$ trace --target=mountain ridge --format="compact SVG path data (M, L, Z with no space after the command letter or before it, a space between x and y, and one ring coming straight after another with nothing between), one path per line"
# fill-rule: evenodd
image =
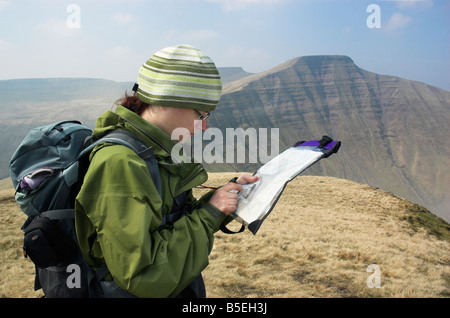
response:
M345 55L307 55L293 58L286 61L276 66L265 71L259 73L251 74L241 79L232 82L225 85L223 92L225 94L233 92L234 90L238 88L242 89L249 83L256 80L273 73L276 73L293 66L301 60L306 61L311 59L330 60L338 60L354 63L352 59Z
M350 57L341 55L327 56L316 55L293 58L264 72L253 74L247 73L241 68L228 68L227 79L239 78L233 81L224 81L224 92L217 109L208 121L209 125L223 130L228 127L280 128L280 152L300 139L304 140L320 138L324 134L340 140L344 143L338 155L319 163L305 173L332 176L356 181L382 188L426 207L438 215L449 220L448 208L450 200L444 189L450 188L450 178L448 170L450 153L447 137L450 133L449 128L450 92L427 84L389 75L381 75L359 68ZM31 89L17 88L14 96L0 80L0 93L3 115L1 119L0 143L5 151L2 155L0 167L0 177L7 177L7 162L26 132L36 126L58 120L79 119L90 127L95 126L95 119L112 105L127 89L131 89L132 83L119 83L100 79L88 80L59 81L74 84L60 88L48 88L40 95ZM211 171L255 171L259 165L220 164L206 166Z
M450 176L447 168L450 164L450 147L446 137L450 134L449 124L450 92L421 82L413 81L394 76L378 74L361 69L348 56L308 56L293 59L263 73L250 76L228 85L220 104L211 120L211 124L220 128L237 126L256 127L280 127L281 148L286 148L295 143L297 138L315 139L327 134L344 142L339 155L330 162L322 162L312 169L313 173L320 173L370 184L406 197L415 202L428 207L449 219L450 198L444 189L450 188ZM353 162L352 168L343 162ZM347 145L354 148L349 154ZM427 169L430 163L434 169Z

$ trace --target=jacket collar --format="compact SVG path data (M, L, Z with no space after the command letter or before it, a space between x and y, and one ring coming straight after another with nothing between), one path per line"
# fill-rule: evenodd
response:
M96 128L93 133L94 140L100 138L110 131L117 129L124 129L133 133L137 136L148 146L154 147L154 153L160 165L170 172L183 176L188 181L200 182L199 185L207 180L207 174L201 164L197 163L177 163L172 160L171 155L172 148L177 144L170 136L158 127L150 123L137 114L118 104L115 112L107 111L97 119ZM199 179L191 177L193 175L201 178ZM197 179L196 181L188 179Z

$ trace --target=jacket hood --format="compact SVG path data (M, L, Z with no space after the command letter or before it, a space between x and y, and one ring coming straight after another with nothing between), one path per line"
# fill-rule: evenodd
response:
M120 105L118 105L115 112L109 111L104 112L97 120L93 135L94 141L102 137L112 130L123 129L131 132L138 136L147 146L152 146L155 152L155 156L166 158L171 156L172 149L176 144L175 140L171 140L170 136L158 127L150 123L135 113Z

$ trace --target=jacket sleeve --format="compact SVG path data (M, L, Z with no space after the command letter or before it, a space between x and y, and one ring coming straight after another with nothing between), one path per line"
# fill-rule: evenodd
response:
M113 278L118 285L139 297L173 297L180 293L208 264L208 256L213 246L213 235L218 229L225 215L209 203L198 204L196 210L174 222L173 227L158 229L161 222L160 208L162 203L144 162L140 160L132 150L119 146L110 146L102 149L93 158L82 188L77 198L76 209L80 219L91 222L87 226L95 229L96 237L94 242L88 236L79 238L86 244L89 240L88 258L105 260ZM82 224L77 223L77 233L83 233ZM82 247L84 254L87 249Z

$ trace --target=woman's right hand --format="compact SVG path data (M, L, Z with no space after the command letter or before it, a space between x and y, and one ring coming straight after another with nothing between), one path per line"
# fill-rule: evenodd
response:
M239 192L243 190L242 186L236 183L231 182L216 190L209 202L220 210L227 215L235 212L237 208L238 200L238 193L229 191L235 190Z

